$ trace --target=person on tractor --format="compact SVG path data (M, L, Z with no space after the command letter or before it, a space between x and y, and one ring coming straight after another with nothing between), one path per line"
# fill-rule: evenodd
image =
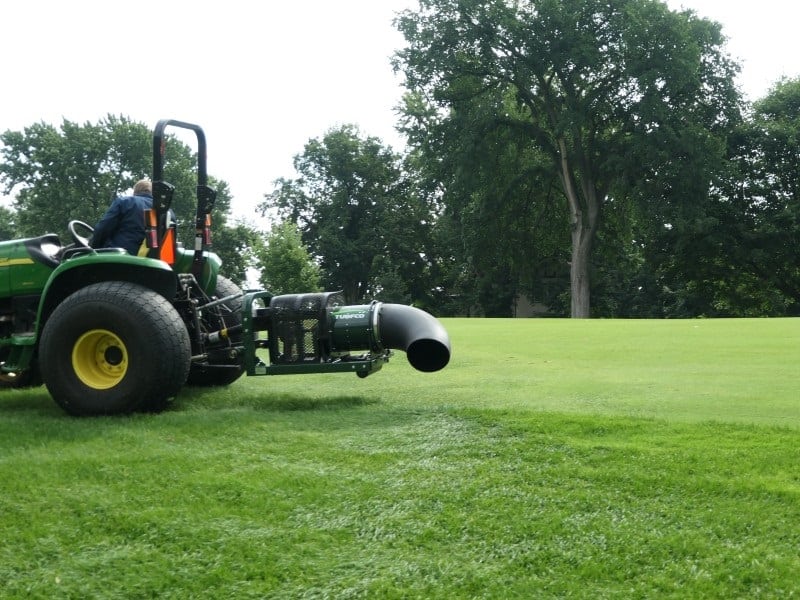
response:
M141 179L134 186L132 196L117 196L103 216L94 227L94 232L90 241L91 248L122 248L132 255L137 255L145 236L144 210L152 208L153 201L151 180Z

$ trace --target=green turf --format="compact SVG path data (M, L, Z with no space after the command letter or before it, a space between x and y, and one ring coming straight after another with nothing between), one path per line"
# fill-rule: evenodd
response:
M383 371L364 380L348 375L244 378L226 390L184 392L168 413L121 418L71 419L61 413L43 390L0 392L0 598L785 598L800 593L800 368L800 319L664 321L446 320L453 342L452 364L438 374L415 373L400 352Z
M314 380L307 378L283 378L279 384L265 386L305 397L329 398L336 394L359 393L371 401L384 401L393 405L498 408L667 419L671 421L705 421L800 426L800 319L662 320L459 319L443 321L450 332L453 348L452 364L437 374L414 373L400 352L383 372L353 385L335 375ZM259 389L255 378L253 390Z

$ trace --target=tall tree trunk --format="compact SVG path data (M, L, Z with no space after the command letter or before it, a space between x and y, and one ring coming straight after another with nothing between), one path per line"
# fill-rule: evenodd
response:
M563 186L569 203L571 223L571 237L572 247L570 272L571 318L590 318L590 280L589 267L594 238L598 227L599 207L598 195L593 182L587 173L583 174L580 191L579 191L569 158L565 141L561 139L559 143L561 177Z
M571 307L571 318L588 318L590 314L590 280L589 269L591 250L593 239L593 232L589 229L582 227L580 221L573 223L570 277Z

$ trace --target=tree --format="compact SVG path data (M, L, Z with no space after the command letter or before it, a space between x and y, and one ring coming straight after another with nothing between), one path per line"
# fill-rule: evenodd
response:
M303 244L300 233L295 224L291 222L282 222L273 228L259 254L259 265L261 269L260 284L275 295L290 293L297 293L316 292L320 291L320 271L318 266L314 263L308 250Z
M0 183L4 184L5 194L15 190L16 236L34 236L49 232L59 233L66 239L66 225L70 219L79 219L93 225L105 211L113 197L130 189L136 180L152 173L152 131L145 125L126 118L109 115L96 124L87 123L83 125L64 120L59 128L43 123L34 124L21 131L6 131L0 137L3 146L0 152ZM180 240L188 247L193 247L196 203L195 191L197 182L196 157L191 148L172 136L168 136L165 155L164 178L176 187L172 207L178 217ZM241 224L229 228L226 223L230 205L231 195L226 182L209 177L209 185L217 189L217 200L212 215L215 228L215 248L223 259L225 272L235 281L242 281L256 236L254 231Z
M516 103L516 111L494 113L492 122L523 131L531 145L548 156L553 174L558 177L569 215L571 316L588 317L590 312L590 259L603 212L612 197L620 204L630 197L657 207L652 216L677 213L690 203L702 206L710 180L723 161L726 132L738 117L738 97L732 79L737 68L724 53L720 26L687 12L671 12L663 2L650 0L622 0L612 3L601 0L420 0L419 12L404 11L396 23L409 44L395 56L395 65L405 73L407 85L449 118L449 114L475 102L504 106L502 99L511 95Z
M721 231L728 236L718 255L717 263L731 265L726 277L719 277L714 298L735 314L800 314L800 171L800 125L797 116L800 111L800 79L779 81L765 97L755 102L746 122L738 129L731 142L732 174L726 185L718 191L718 219Z
M751 255L750 265L760 281L768 282L786 298L792 314L800 314L800 123L797 118L800 113L800 78L778 82L766 97L754 104L753 131L759 156L753 165L755 169L751 170L753 188L749 192L751 212L756 216L755 243L762 251Z
M245 287L249 269L254 269L258 267L258 258L263 249L264 243L261 238L261 233L252 226L242 221L236 220L232 226L224 222L214 224L212 251L218 255L222 261L222 270L226 277L241 287Z
M660 298L663 315L677 317L704 315L731 317L800 315L800 195L797 174L800 163L800 129L796 117L800 102L800 80L787 80L778 83L767 95L748 108L745 119L729 136L729 161L723 176L714 181L702 213L685 213L686 218L674 221L675 225L655 227L647 234L646 259L655 277L655 283L663 292Z
M312 255L320 264L323 285L329 289L343 289L346 302L354 303L379 296L388 285L378 275L390 276L393 293L397 292L398 283L402 284L404 294L424 302L430 291L427 275L430 264L427 242L431 219L430 211L425 201L415 192L412 178L406 173L402 158L373 137L362 137L355 126L347 125L329 131L320 139L311 139L293 162L299 176L296 180L280 179L261 207L262 212L276 210L281 219L296 223ZM391 269L375 262L378 256L388 259Z
M7 131L0 136L3 145L0 164L0 180L5 186L5 194L17 189L14 205L17 209L19 234L29 236L39 235L49 231L65 234L67 221L78 218L93 224L105 210L115 194L132 186L135 181L148 173L150 156L149 134L144 126L139 126L126 119L109 116L97 125L87 124L82 126L64 119L60 130L43 122L31 125L21 132Z
M440 210L434 228L442 282L453 303L455 314L481 314L494 317L511 317L515 298L520 292L543 301L544 290L541 285L543 265L549 272L554 265L566 265L568 259L556 223L566 226L567 217L559 202L560 194L546 156L516 127L509 127L499 115L509 115L518 110L513 98L484 96L456 106L444 117L429 109L417 94L406 94L400 130L407 135L414 150L411 155L424 183L438 199Z
M0 241L8 240L16 238L16 227L15 223L16 217L16 213L3 206L0 206Z

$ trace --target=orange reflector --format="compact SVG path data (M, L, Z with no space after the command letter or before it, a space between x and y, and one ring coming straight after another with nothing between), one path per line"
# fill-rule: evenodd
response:
M203 242L205 246L210 246L212 242L211 233L211 214L206 214L205 219L205 225L203 233Z
M157 221L155 209L145 209L144 213L146 233L146 243L148 248L158 248L157 227Z
M168 229L162 241L162 245L160 255L161 260L171 265L175 264L175 235L173 229Z

